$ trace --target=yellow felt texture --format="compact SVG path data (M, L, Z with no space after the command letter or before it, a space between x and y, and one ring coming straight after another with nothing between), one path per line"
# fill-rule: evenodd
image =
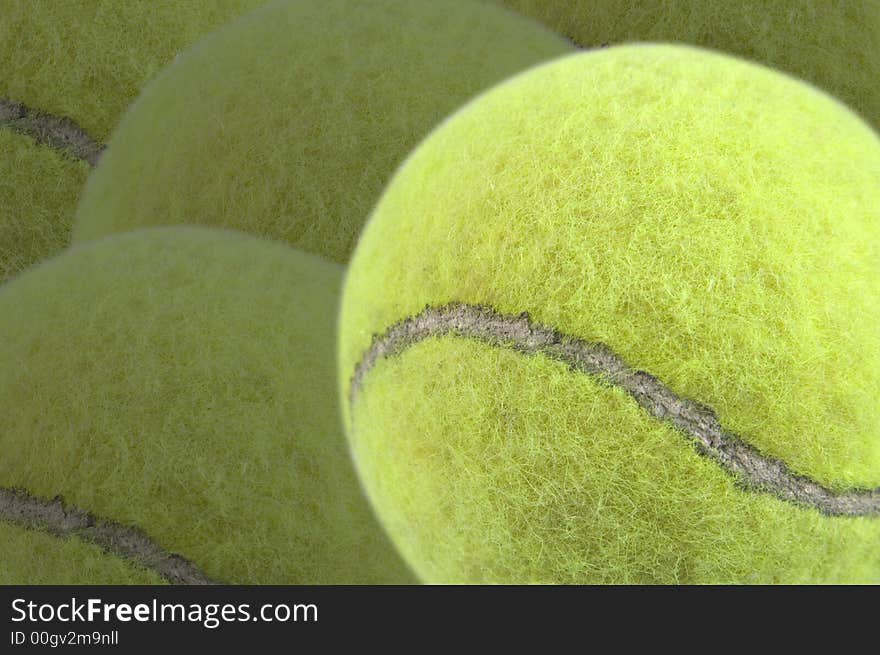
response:
M106 140L122 113L150 79L191 44L231 19L263 4L266 0L212 0L205 2L161 0L0 0L0 96L51 114L70 118L98 141Z
M159 547L187 558L211 578L224 582L264 584L389 583L413 581L376 521L355 475L339 421L334 368L335 318L341 275L339 266L280 244L237 233L205 228L177 227L136 231L75 247L19 276L0 289L0 487L24 489L39 499L62 497L67 504L113 522L142 529Z
M369 211L394 169L428 131L470 97L512 74L572 50L572 45L540 24L503 8L470 0L284 0L258 10L222 28L184 54L151 83L121 121L98 168L88 182L77 213L74 240L78 242L140 226L185 223L226 226L282 240L339 262L346 262Z
M73 216L79 192L88 174L88 165L84 162L70 159L46 146L36 145L29 137L0 128L0 283L44 258L55 254L68 244Z
M39 112L71 120L97 142L105 142L118 119L146 82L190 44L230 19L262 4L265 0L212 0L208 2L161 0L0 0L0 100L15 102ZM15 133L0 115L0 281L53 254L69 242L73 216L89 166L65 152L36 144L31 137Z
M420 342L399 356L382 362L369 376L369 388L357 403L355 433L359 469L392 535L421 578L429 581L459 583L609 583L624 584L880 582L880 522L875 518L828 518L813 510L799 509L764 494L744 493L716 463L694 455L691 445L671 428L652 419L619 389L606 387L540 355L531 357L454 336Z
M55 585L59 584L80 585L123 584L162 584L163 580L153 572L145 570L117 557L109 555L98 547L75 538L64 538L10 524L2 523L0 529L0 585Z
M340 386L346 397L354 370L376 335L426 307L454 302L488 306L505 315L529 314L532 321L586 341L604 343L635 369L649 372L677 394L713 408L724 427L764 454L834 490L880 487L880 267L880 139L841 103L802 83L746 61L683 46L634 44L571 56L520 75L476 99L437 129L402 166L377 206L352 261L343 297L340 344ZM582 391L583 401L561 400L561 382L533 359L520 364L534 373L515 373L501 359L468 365L430 409L416 390L437 368L433 363L415 364L376 391L369 372L352 406L344 404L349 435L361 460L393 438L470 439L490 466L480 487L442 499L460 513L485 500L479 493L511 495L511 514L497 504L508 569L503 580L656 580L635 551L652 548L647 535L665 528L651 519L626 531L576 532L586 553L597 547L627 550L604 575L605 556L596 555L599 573L579 565L571 576L560 575L561 560L538 576L530 566L536 552L518 541L520 513L530 480L497 479L494 466L505 467L493 419L456 429L457 403L494 403L494 393L473 372L485 368L500 380L519 375L521 392L536 409L518 431L546 445L551 457L566 457L568 440L560 441L560 426L586 426L578 438L590 441L626 418L616 410L593 416L591 392ZM685 521L665 533L685 550L689 581L746 581L744 570L760 570L762 580L877 579L878 563L865 564L859 538L828 551L820 540L807 552L816 561L791 568L740 560L743 553L778 552L773 524L753 534L758 514L768 521L778 514L779 539L811 541L818 515L801 521L799 511L774 500L760 503L767 510L723 527L745 543L734 547L725 534L689 529ZM437 457L419 463L385 456L375 475L400 476L399 467L419 467L425 486L398 484L376 502L381 517L395 516L428 486L460 474L455 464ZM458 524L400 523L394 533L416 570L458 579L471 579L467 557L438 563L422 560L414 544L444 529L471 531L476 512ZM587 476L569 512L593 512L604 502L603 480ZM567 559L569 551L549 532L540 540L541 557ZM662 480L680 473L649 458L638 475ZM671 486L668 498L657 499L671 514L684 499ZM587 461L600 478L623 461ZM689 489L729 506L699 479ZM406 411L411 424L398 434L391 430ZM662 427L676 450L685 437ZM822 518L837 531L850 519ZM478 563L492 569L488 550ZM358 402L373 403L364 418ZM570 496L559 493L555 502L569 504ZM627 498L626 475L617 491ZM465 365L452 355L447 368Z
M494 0L544 22L586 48L636 41L667 41L701 46L744 57L802 78L837 96L862 114L876 129L880 127L880 87L876 83L880 68L880 0L616 0Z

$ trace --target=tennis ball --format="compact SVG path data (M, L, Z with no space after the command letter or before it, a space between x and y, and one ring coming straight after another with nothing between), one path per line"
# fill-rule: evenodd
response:
M880 88L876 83L880 70L880 4L877 0L829 0L822 2L804 2L800 0L748 0L737 2L721 0L560 0L499 0L500 4L514 8L569 36L581 46L592 47L634 41L662 41L679 42L716 49L753 60L800 77L834 94L862 114L876 129L880 128Z
M183 55L146 88L112 135L107 153L88 182L75 218L74 241L79 242L132 228L158 224L194 223L230 227L277 239L342 263L347 261L361 227L387 179L412 147L438 122L467 99L496 82L531 65L574 50L571 44L542 26L505 9L469 0L297 0L273 3L223 27Z
M265 0L217 0L207 3L142 0L0 0L0 149L0 282L64 248L69 242L75 208L90 167L96 163L106 140L121 114L147 81L182 49L231 18L261 4Z
M60 251L68 244L76 200L88 174L88 163L73 160L49 147L37 144L29 137L0 127L0 284L44 258Z
M95 575L91 582L129 582L330 583L399 583L415 580L388 541L360 489L338 417L334 357L336 307L342 275L339 266L279 244L236 233L205 228L175 227L136 231L79 246L20 275L0 288L0 553L0 583L60 583Z
M64 537L22 527L13 523L3 522L0 526L0 552L3 556L0 562L0 584L26 584L31 585L50 584L91 585L108 584L162 584L165 580L153 571L138 565L132 566L125 558L108 552L93 544L74 537Z
M842 104L800 82L743 60L684 46L633 44L571 56L516 77L472 102L438 128L405 162L378 203L351 263L343 293L339 353L346 427L362 479L390 535L417 574L428 582L605 583L880 582L880 347L880 139Z

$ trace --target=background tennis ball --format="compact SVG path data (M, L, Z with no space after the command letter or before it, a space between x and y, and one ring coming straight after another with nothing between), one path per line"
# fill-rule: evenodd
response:
M514 78L471 103L434 132L403 165L375 209L352 261L342 297L340 361L347 427L362 479L393 539L422 579L435 582L733 582L880 581L880 347L880 139L840 103L804 84L751 63L683 46L642 45L611 48L565 58Z
M0 523L0 552L4 556L0 560L0 584L75 584L79 585L116 584L163 584L163 577L141 566L131 564L122 557L107 552L95 545L76 537L65 537L23 527L10 523Z
M880 2L876 0L830 0L819 2L796 0L746 0L739 2L713 0L495 0L544 22L582 46L591 47L635 41L672 41L711 48L747 58L795 75L824 89L851 105L877 129L880 125L880 86L875 82L880 74Z
M165 0L0 0L0 282L42 259L60 251L69 241L73 217L83 183L117 120L145 83L187 46L231 18L261 4L265 0L213 0L209 2L177 2Z
M517 71L573 49L572 45L544 27L503 8L467 0L302 0L274 3L224 27L191 49L149 85L121 122L98 169L89 180L76 216L75 242L150 224L196 223L227 226L287 241L307 251L346 263L357 236L385 182L409 150L446 115L476 93Z
M95 572L95 580L123 582L205 577L232 583L399 583L413 580L374 518L357 480L338 418L334 361L336 307L341 274L339 266L282 245L235 233L204 228L177 227L136 231L75 248L16 277L0 290L0 553L0 580L5 583L67 582L73 567ZM102 567L96 560L96 546L110 551ZM50 502L60 495L69 514L62 522L62 506ZM59 532L56 549L43 532ZM21 560L41 557L29 567Z
M77 198L88 174L89 165L82 161L76 161L48 147L36 144L32 138L0 127L0 283L44 258L59 251L67 245Z

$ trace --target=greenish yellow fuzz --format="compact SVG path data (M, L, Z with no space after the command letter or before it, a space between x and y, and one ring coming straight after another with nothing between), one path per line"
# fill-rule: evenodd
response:
M437 129L401 167L374 211L351 264L340 311L340 385L344 395L373 338L408 316L453 302L488 306L505 316L528 312L532 321L585 341L603 343L636 370L648 371L676 394L713 408L722 426L759 451L833 490L880 487L880 358L875 327L880 318L880 139L840 103L800 82L741 60L682 46L640 45L571 56L522 74L473 101ZM485 344L461 345L458 337L407 348L368 371L345 412L350 438L374 504L409 562L427 581L664 581L713 582L878 581L880 566L876 553L879 518L830 517L736 485L735 476L699 454L684 435L647 415L627 396L541 357L498 352Z
M388 542L362 494L338 420L333 363L335 312L342 272L339 266L280 244L237 233L203 228L178 227L136 231L77 247L21 275L0 289L0 488L23 489L40 500L61 496L67 505L121 525L138 527L160 548L188 559L213 581L257 584L400 583L414 580Z
M875 83L880 71L880 4L877 0L824 0L820 2L805 2L801 0L746 0L735 2L717 0L494 0L539 20L572 39L581 46L590 48L636 41L677 42L714 49L758 62L804 79L835 95L861 113L876 129L880 128L880 87Z
M234 17L262 4L265 0L213 0L209 2L178 2L171 0L0 0L0 100L15 102L37 112L71 120L99 144L107 139L120 116L150 78L200 37ZM0 122L0 282L55 253L69 243L73 216L88 169L87 164L37 143Z
M86 163L73 160L46 147L37 145L28 137L0 128L0 284L41 259L55 254L67 245L70 237L72 219L81 187L87 177L89 168Z
M392 537L423 580L456 583L731 583L880 582L880 522L875 518L828 519L817 511L798 508L766 495L743 492L715 462L696 456L691 445L670 427L651 418L619 389L606 387L585 376L574 374L564 364L454 337L442 337L420 342L399 356L382 361L371 373L365 391L356 404L355 443L361 475Z
M269 5L225 26L186 52L151 83L121 121L99 166L89 180L76 216L75 242L147 225L189 223L226 226L281 240L339 262L347 262L363 223L387 180L412 147L449 113L474 95L516 72L574 50L572 45L543 26L500 7L465 0L330 0L324 1L290 0Z
M135 566L117 557L109 555L98 547L75 538L59 537L42 532L2 523L0 529L0 585L42 585L163 584L163 580L154 573Z
M148 81L180 53L201 37L233 18L263 4L266 0L213 0L209 2L180 2L173 0L78 0L0 0L0 71L0 96L47 113L72 119L96 140L103 141L109 136L119 117Z

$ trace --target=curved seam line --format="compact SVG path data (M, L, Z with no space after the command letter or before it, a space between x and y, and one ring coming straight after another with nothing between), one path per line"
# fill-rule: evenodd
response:
M372 343L355 368L349 387L349 405L353 406L368 374L380 359L392 357L429 337L456 336L516 351L526 355L542 355L569 366L571 370L586 374L600 382L622 389L648 414L673 426L696 446L697 452L717 462L746 489L771 494L784 501L813 508L829 516L880 516L880 487L872 489L854 488L837 492L806 476L793 472L782 460L765 455L737 435L725 430L711 408L678 395L662 382L647 372L635 370L605 344L586 341L531 321L527 312L517 316L498 313L492 307L455 302L440 306L428 306L418 314L395 323L383 335L374 335Z
M75 537L100 547L104 551L150 570L171 584L199 585L218 584L190 561L181 556L163 549L141 530L99 517L77 508L65 506L60 496L50 500L39 499L20 489L0 488L0 520L26 528L41 531L60 537Z
M88 133L71 119L66 117L60 117L33 109L7 98L0 97L0 128L7 128L30 138L39 144L45 145L61 153L86 162L92 167L96 166L106 146L91 137Z

